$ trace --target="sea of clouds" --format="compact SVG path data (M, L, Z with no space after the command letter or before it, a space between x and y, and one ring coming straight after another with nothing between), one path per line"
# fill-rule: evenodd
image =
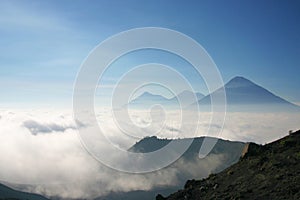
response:
M202 172L198 170L196 163L179 162L173 167L145 174L131 174L119 172L100 163L89 154L83 146L77 130L88 129L90 125L78 122L76 124L71 110L38 110L0 110L0 181L10 183L17 188L50 196L57 196L65 198L92 198L107 194L112 191L117 192L123 192L137 190L150 190L155 187L173 185L178 184L178 171L186 173L193 177L202 177L207 175L217 167L220 162L218 156L207 158L208 165L204 165ZM161 113L151 114L142 110L131 111L132 125L122 121L117 126L112 112L108 109L99 109L96 113L97 121L105 135L113 144L124 150L128 149L143 137L157 135L161 138L183 138L207 135L208 128L220 130L220 124L211 124L211 113L201 113L197 133L188 129L197 125L195 118L185 119L186 125L184 129L180 129L181 116L179 111L172 111L165 113L164 127L161 127L161 120L157 121L154 117L162 117ZM237 113L227 113L225 123L221 133L212 136L217 136L221 138L235 141L254 142L262 144L278 139L288 134L289 130L299 130L300 118L300 113ZM125 126L127 130L132 130L132 136L124 135L119 126ZM99 150L105 151L108 144L100 141ZM118 159L117 155L107 152L112 159ZM138 132L139 128L144 131Z

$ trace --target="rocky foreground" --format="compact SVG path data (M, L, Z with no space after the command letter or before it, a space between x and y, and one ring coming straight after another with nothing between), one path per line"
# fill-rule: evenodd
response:
M247 151L240 161L220 173L210 175L208 178L200 180L191 180L187 181L183 189L167 197L163 197L162 195L157 195L156 200L189 200L222 199L270 199L274 200L279 199L300 199L300 131L297 131L281 139L263 146L252 143L249 144Z

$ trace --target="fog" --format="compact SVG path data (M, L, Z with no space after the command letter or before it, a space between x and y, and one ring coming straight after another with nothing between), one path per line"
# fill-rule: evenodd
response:
M49 196L59 196L65 198L92 198L107 194L112 191L150 190L155 187L161 186L176 185L180 182L179 172L195 178L206 176L219 165L221 154L208 157L205 163L201 163L201 171L198 167L199 163L196 158L193 162L181 160L170 167L147 174L132 174L120 172L109 168L97 161L86 151L78 134L78 129L89 129L89 124L74 123L72 111L66 110L0 110L0 181L11 183L30 192L35 192ZM289 129L295 130L300 128L300 114L294 113L227 113L223 131L216 136L224 139L248 142L250 141L263 144L280 138L288 134ZM122 149L128 149L143 137L150 136L158 130L157 126L153 123L149 128L148 124L155 122L148 113L140 110L132 113L134 125L126 124L127 130L136 130L136 126L148 127L140 134L136 132L133 138L123 135L116 125L109 110L103 109L96 114L100 127L112 143ZM219 129L219 124L210 124L211 113L201 113L198 129L196 133L190 132L188 128L180 129L180 117L177 111L170 111L166 116L165 125L158 133L159 138L182 138L207 135L207 130L209 126L213 129ZM197 125L193 118L187 120L191 127ZM107 152L111 159L120 159L117 155ZM107 144L99 141L100 149L105 150Z

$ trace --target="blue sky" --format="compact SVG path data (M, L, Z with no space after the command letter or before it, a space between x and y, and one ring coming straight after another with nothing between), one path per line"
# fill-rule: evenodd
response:
M83 1L27 1L1 0L0 5L0 74L1 94L0 105L37 104L70 104L72 100L72 88L81 63L95 46L111 35L133 28L151 26L170 28L181 32L193 38L203 46L211 56L219 68L225 82L237 75L246 77L263 86L276 94L294 102L300 102L300 79L298 78L300 70L300 1L294 1L203 1ZM149 56L143 55L141 60L127 59L127 65L135 64L150 61ZM154 60L155 62L170 60L166 58ZM192 73L187 73L187 76L192 78ZM174 60L170 65L177 65ZM198 90L205 90L201 85ZM113 74L118 74L116 69Z

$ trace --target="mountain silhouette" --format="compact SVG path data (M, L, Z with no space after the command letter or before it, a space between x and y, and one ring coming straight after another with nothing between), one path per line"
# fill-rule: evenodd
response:
M171 142L175 142L179 144L186 144L186 141L191 141L191 145L181 157L187 161L191 161L193 159L198 159L198 155L201 146L203 142L206 137L187 138L181 139L160 139L155 136L147 137L141 140L128 150L132 152L145 153L153 152L162 148L169 144ZM212 150L209 155L214 154L223 154L223 155L227 154L229 161L223 162L221 167L222 169L225 165L228 166L234 162L238 160L236 160L240 155L245 143L241 142L230 141L221 139L218 139L218 141ZM173 150L176 151L176 149Z
M221 88L218 89L210 94L206 96L197 103L201 106L206 106L211 104L211 97L213 96L217 98L225 89L226 95L226 101L229 110L240 111L284 111L300 111L300 107L296 105L291 103L284 99L274 94L266 89L243 77L237 76L232 79Z
M162 96L161 95L153 94L149 92L144 92L144 93L137 97L131 101L130 100L130 104L135 105L141 105L149 103L155 103L159 104L163 103L163 104L168 102L169 100L169 99Z
M136 98L129 103L129 106L135 107L146 108L150 107L157 104L167 107L174 108L175 106L180 109L180 106L185 109L186 108L194 109L194 106L199 105L201 110L211 110L211 97L218 98L225 91L226 98L226 102L221 102L226 104L228 111L240 111L263 112L300 112L300 107L274 94L268 90L249 80L241 76L237 76L232 79L222 87L205 96L200 93L195 93L187 90L183 91L176 96L172 98L166 98L160 95L153 94L146 92Z
M146 107L144 108L150 107L156 104L164 106L172 106L170 107L179 106L186 107L186 106L191 104L203 98L205 96L204 95L198 92L197 93L193 93L192 91L185 90L183 91L177 95L171 98L167 98L161 95L153 94L149 92L145 92L131 101L130 100L129 106L138 107Z

